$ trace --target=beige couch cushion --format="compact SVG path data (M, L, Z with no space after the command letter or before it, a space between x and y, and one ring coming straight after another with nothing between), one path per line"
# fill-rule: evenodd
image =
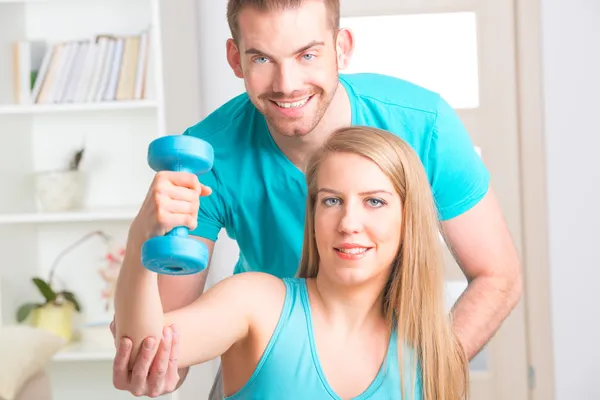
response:
M24 325L12 325L0 327L0 399L7 400L15 400L17 395L21 390L26 382L43 369L53 356L64 344L64 339L45 331Z
M35 374L35 375L25 382L14 400L52 400L52 389L50 379L43 369Z

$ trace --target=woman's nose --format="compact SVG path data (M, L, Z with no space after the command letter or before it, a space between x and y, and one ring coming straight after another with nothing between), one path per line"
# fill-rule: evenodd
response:
M360 232L362 229L363 224L362 222L363 216L361 212L351 205L344 208L342 216L340 220L339 228L340 232L348 234L352 234Z

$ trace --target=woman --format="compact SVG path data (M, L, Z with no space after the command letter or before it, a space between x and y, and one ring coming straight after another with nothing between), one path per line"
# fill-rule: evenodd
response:
M179 334L179 368L194 365L221 356L224 391L228 399L332 398L453 400L467 397L468 365L463 350L452 332L443 301L443 268L437 216L427 178L418 157L406 143L391 133L368 127L351 127L338 130L313 157L306 172L308 190L304 246L298 277L283 279L260 273L244 273L224 279L187 307L163 315L155 273L137 266L121 272L116 297L117 340L124 336L132 338L135 348L147 336L160 337L163 326L177 325Z

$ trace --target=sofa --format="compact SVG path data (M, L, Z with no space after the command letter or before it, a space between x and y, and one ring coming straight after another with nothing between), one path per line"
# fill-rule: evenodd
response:
M52 400L52 389L49 377L44 370L40 370L28 379L20 388L16 395L15 400Z
M26 325L0 326L0 400L50 400L52 391L49 376L45 373L45 368L55 354L64 346L64 339L45 331Z

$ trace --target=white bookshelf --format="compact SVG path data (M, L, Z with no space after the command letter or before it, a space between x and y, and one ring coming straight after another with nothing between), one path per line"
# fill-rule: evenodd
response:
M29 0L0 0L0 178L0 238L1 324L13 324L16 310L23 302L41 300L30 279L34 276L46 277L52 262L60 252L88 232L101 229L123 242L131 221L136 215L154 174L146 163L148 144L155 138L168 134L178 134L199 120L197 9L194 0ZM120 36L138 35L150 26L145 96L138 100L33 103L19 104L15 98L12 45L15 41L42 40L49 44L90 39L101 34ZM61 263L57 275L79 298L83 307L81 340L70 344L53 358L55 398L65 399L78 398L84 393L87 400L133 398L133 396L114 390L111 380L97 379L98 374L110 377L114 352L107 323L113 312L103 310L98 300L103 283L98 276L99 259L104 255L105 248L99 240L92 240L68 254ZM39 212L36 206L33 178L35 173L65 166L66 159L83 143L86 149L81 167L88 181L83 209L54 213ZM85 376L76 386L84 388L79 394L67 381L74 371Z

